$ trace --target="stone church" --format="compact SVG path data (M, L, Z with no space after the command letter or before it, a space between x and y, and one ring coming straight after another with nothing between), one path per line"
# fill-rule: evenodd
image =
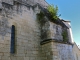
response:
M56 21L55 22L51 20L48 18L48 14L46 10L46 9L49 4L44 0L0 0L0 60L80 60L80 51L73 39L72 32L71 28L70 21L66 21L62 19L60 19ZM41 19L41 23L37 18L37 15L42 11L45 15L43 19Z

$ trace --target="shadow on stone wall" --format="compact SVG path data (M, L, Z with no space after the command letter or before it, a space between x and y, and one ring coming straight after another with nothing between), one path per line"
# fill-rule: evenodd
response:
M9 23L7 18L3 17L1 17L0 22L0 34L3 38L7 33L11 33L11 29L9 25L8 26Z

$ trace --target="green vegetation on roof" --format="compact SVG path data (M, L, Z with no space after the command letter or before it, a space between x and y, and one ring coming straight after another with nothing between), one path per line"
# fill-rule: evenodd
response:
M53 20L58 20L58 19L60 15L58 15L58 6L56 5L57 6L51 5L50 4L47 8L47 9L50 14L50 18Z

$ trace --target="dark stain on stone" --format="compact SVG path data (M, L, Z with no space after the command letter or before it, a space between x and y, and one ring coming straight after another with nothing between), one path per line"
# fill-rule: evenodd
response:
M8 19L4 17L3 16L0 20L0 35L5 36L7 32L8 33L12 33L11 32L10 30L12 29L8 26L9 22L8 24Z

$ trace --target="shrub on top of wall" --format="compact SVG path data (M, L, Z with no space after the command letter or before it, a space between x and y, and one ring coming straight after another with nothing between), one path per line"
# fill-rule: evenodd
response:
M57 19L61 16L59 15L58 14L58 6L50 5L47 7L47 9L50 15L50 19L53 20L59 20Z

